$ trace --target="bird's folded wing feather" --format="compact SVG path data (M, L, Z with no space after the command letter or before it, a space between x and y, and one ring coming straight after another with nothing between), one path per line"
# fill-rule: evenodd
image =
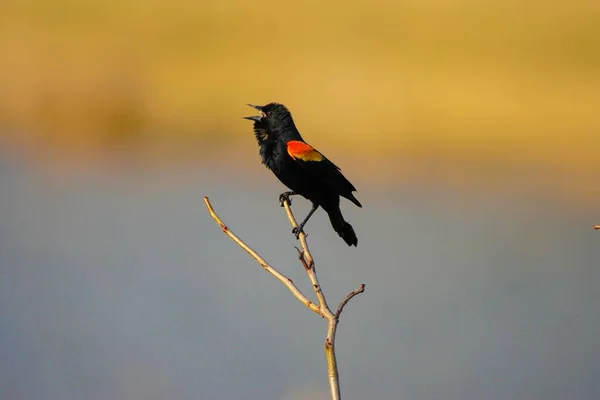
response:
M341 193L351 192L355 190L354 186L341 174L341 169L329 160L321 153L305 142L293 140L287 143L287 151L291 158L301 165L311 174L322 181L336 188Z

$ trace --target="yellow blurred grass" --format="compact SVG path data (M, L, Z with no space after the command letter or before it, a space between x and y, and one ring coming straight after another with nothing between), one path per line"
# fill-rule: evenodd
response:
M600 171L600 162L596 154L600 144L598 111L600 104L600 3L586 0L543 2L539 0L527 2L428 1L314 2L228 1L224 2L115 0L103 1L56 0L52 2L4 0L0 9L0 134L19 146L42 147L42 151L92 149L135 144L186 150L190 146L247 146L252 140L247 121L239 119L252 111L243 104L281 101L290 107L307 139L329 149L375 152L382 163L392 163L397 156L548 165L563 171Z

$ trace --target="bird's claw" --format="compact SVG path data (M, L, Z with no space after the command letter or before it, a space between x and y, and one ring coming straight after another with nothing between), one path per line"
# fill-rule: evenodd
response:
M295 235L296 239L299 239L300 234L304 232L302 228L303 227L295 227L292 229L292 233Z
M285 192L281 194L280 194L279 198L280 206L283 207L284 207L284 203L287 202L291 207L292 202L291 199L291 195L294 193L292 192Z

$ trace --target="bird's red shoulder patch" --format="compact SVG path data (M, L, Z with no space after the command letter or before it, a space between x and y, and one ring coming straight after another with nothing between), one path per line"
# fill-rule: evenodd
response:
M293 158L298 160L307 161L321 161L325 158L321 153L316 150L311 146L301 141L292 140L287 143L287 150L289 155Z

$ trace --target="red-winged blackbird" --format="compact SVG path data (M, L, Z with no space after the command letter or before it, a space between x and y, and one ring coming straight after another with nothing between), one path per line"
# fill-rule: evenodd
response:
M260 111L260 116L244 117L254 122L254 132L260 148L259 152L263 163L276 175L278 179L292 191L281 194L279 199L282 203L292 195L300 194L312 202L312 209L302 223L293 231L297 238L310 217L320 206L327 212L333 228L348 245L357 245L358 239L351 225L343 219L339 205L341 196L347 198L359 207L363 206L351 193L357 189L342 175L340 168L331 162L326 157L304 141L295 125L290 112L284 105L276 103L270 103L264 106L248 105Z

